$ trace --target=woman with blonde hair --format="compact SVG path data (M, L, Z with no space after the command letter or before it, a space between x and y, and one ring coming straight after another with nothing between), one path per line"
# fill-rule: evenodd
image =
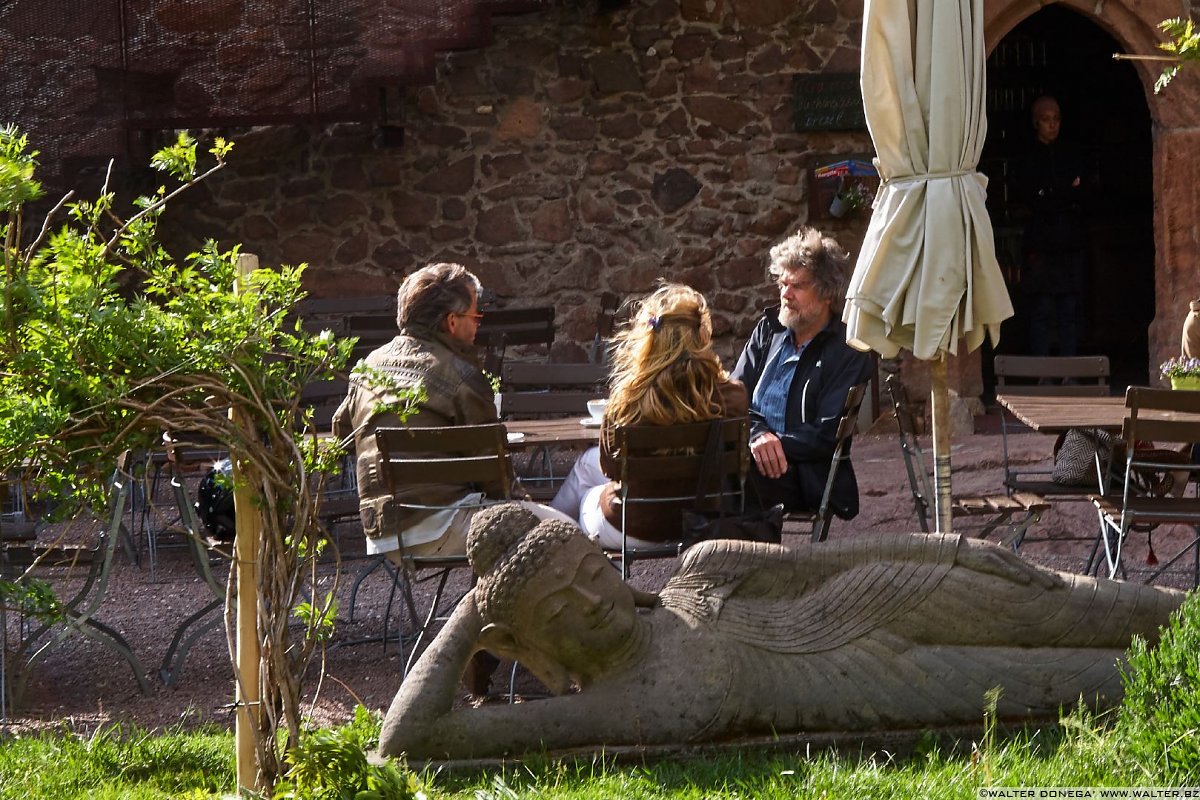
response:
M703 294L682 284L665 284L640 303L628 326L616 335L610 395L601 426L600 445L582 454L551 505L578 520L583 531L605 548L620 548L622 543L621 512L615 501L621 489L615 477L619 466L615 432L620 425L674 425L747 415L749 403L744 385L730 378L712 347L712 320ZM643 516L636 535L628 538L629 547L650 546L680 539L679 509L667 508Z

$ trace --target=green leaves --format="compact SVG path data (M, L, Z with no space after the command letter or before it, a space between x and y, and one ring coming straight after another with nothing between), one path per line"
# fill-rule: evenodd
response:
M1200 59L1200 36L1191 19L1172 18L1160 22L1158 27L1169 36L1171 40L1158 44L1159 48L1176 56L1179 62L1165 69L1153 85L1156 94L1168 85L1178 73L1184 63Z
M185 131L180 131L174 144L162 149L152 157L151 166L158 170L167 172L179 181L184 182L192 180L196 175L196 141Z
M158 242L158 226L165 203L221 168L233 144L217 138L208 151L215 163L207 166L197 159L197 141L183 132L151 162L170 180L126 206L104 187L96 197L65 201L42 226L43 233L27 248L20 244L22 205L42 191L33 178L36 163L24 137L9 128L0 130L0 213L4 213L6 275L0 306L0 471L24 471L37 494L52 495L64 517L83 505L104 508L106 480L121 452L155 447L166 433L215 440L239 464L239 487L249 492L261 531L261 573L256 589L259 608L290 608L302 584L314 584L313 565L327 543L318 521L320 485L341 454L339 443L306 435L311 412L300 404L304 386L340 376L354 342L305 332L295 319L305 265L241 272L238 247L223 251L215 241L181 257ZM262 648L274 682L264 688L264 705L282 710L282 721L293 735L300 730L300 681L321 640L328 637L335 609L327 599L319 606L305 605L296 611L308 624L302 637L288 632L289 613L259 618L260 633L272 646ZM271 730L256 741L261 769L270 777L280 772ZM39 603L52 614L53 600L27 594L15 599ZM0 582L5 597L19 590L11 583ZM125 221L119 214L130 207L135 213Z
M422 796L422 787L416 776L391 761L375 764L369 763L366 753L377 745L380 722L378 717L359 704L353 721L337 729L320 729L303 732L295 746L288 750L286 760L290 764L285 780L276 785L275 798L291 798L324 799L355 798L359 800L409 800Z
M41 185L33 179L36 162L37 151L27 151L27 137L19 135L14 125L0 127L0 212L7 212L41 196L42 192Z

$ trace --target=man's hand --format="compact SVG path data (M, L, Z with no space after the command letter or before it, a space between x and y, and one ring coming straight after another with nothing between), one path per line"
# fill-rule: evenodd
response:
M778 437L774 433L768 432L751 439L750 446L752 457L760 473L770 479L779 479L787 470L787 462L782 445Z

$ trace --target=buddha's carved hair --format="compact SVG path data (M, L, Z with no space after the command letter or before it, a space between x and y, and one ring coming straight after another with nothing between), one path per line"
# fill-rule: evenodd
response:
M474 516L467 539L467 555L479 580L476 589L476 601L482 616L488 620L512 620L516 600L528 580L537 574L559 546L582 534L571 524L557 520L541 520L517 504L502 504L484 510Z

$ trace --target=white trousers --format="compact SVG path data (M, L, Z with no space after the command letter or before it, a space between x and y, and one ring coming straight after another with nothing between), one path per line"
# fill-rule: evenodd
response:
M600 507L600 497L610 480L600 468L600 447L591 447L578 457L571 472L550 504L553 509L576 519L583 532L605 549L619 550L622 546L622 533L604 517ZM626 545L631 549L662 546L662 542L646 541L630 536Z

